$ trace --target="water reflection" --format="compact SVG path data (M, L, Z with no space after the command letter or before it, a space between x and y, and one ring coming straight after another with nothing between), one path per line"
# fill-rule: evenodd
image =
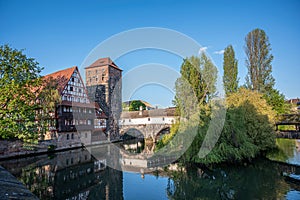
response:
M289 197L289 192L296 191L293 195L298 198L300 197L300 187L292 183L286 182L281 174L288 166L275 163L265 160L258 160L253 164L245 166L240 166L232 167L224 166L211 170L205 170L193 166L187 169L187 173L180 173L174 172L168 184L167 191L169 198L174 199L283 199Z
M142 141L135 140L121 144L121 149L115 148L117 145L103 145L82 149L72 150L49 155L44 155L28 158L3 161L0 164L7 169L21 181L35 194L41 199L144 199L286 199L300 199L300 188L299 183L295 183L288 180L282 176L283 172L288 173L300 174L300 167L277 163L262 159L257 160L250 164L239 166L222 166L212 169L201 168L196 166L183 167L178 164L174 164L167 167L155 167L156 171L149 172L135 169L145 169L137 166L138 161L130 163L132 165L123 165L124 158L119 159L122 151L127 150L138 155L143 154L148 145ZM119 167L132 172L123 172L107 167L112 166Z
M48 156L45 155L32 158L20 159L3 162L1 164L20 180L24 185L38 197L41 199L117 199L123 199L123 195L122 172L106 167L105 160L95 160L87 149L78 149L54 154Z
M283 162L295 165L299 165L300 167L300 140L298 139L291 139L277 138L276 140L276 144L278 148L278 149L268 154L268 158L275 161Z

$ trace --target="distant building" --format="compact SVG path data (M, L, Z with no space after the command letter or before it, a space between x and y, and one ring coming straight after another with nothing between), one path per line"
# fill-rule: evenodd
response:
M121 90L122 82L122 70L109 58L103 58L99 59L89 66L85 68L86 78L86 85L90 99L98 103L103 110L105 114L108 118L107 123L107 136L109 140L117 140L119 137L119 128L118 123L122 109Z
M51 124L49 128L49 132L46 134L45 139L50 139L55 141L58 148L78 146L82 144L92 144L93 134L99 131L101 132L105 130L106 126L107 117L98 104L90 100L83 82L77 67L73 67L67 69L61 70L45 76L44 81L53 80L57 83L57 90L61 98L61 102L56 107Z
M299 98L296 98L292 99L286 100L286 104L287 103L291 105L291 111L295 113L295 112L299 112L300 110L300 100Z

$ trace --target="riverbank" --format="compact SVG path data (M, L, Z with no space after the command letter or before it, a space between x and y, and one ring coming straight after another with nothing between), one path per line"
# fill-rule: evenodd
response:
M43 141L36 144L25 143L20 140L0 140L0 160L14 159L40 155L64 151L81 148L89 147L98 145L111 143L120 142L120 140L110 141L104 140L106 141L98 141L94 143L92 143L88 145L79 144L75 144L63 147L56 148L51 142L47 141Z
M13 199L32 200L38 200L38 198L33 194L19 181L11 174L5 169L1 166L0 167L0 199L3 200Z

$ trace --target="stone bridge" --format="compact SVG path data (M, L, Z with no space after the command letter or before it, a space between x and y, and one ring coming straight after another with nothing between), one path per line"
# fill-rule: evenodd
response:
M168 133L172 124L176 122L177 117L175 114L175 108L168 108L164 109L144 110L140 111L122 112L120 121L119 122L120 131L120 135L123 136L127 134L137 138L150 138L155 141L163 134Z

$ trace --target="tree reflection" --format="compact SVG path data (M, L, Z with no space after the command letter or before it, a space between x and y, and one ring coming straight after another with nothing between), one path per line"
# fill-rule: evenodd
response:
M173 172L172 176L169 180L167 190L168 197L171 199L280 199L284 197L290 189L290 185L286 183L280 173L280 170L277 164L264 160L259 160L254 163L247 166L238 166L232 167L224 166L210 170L203 170L194 166L187 168L187 172Z

